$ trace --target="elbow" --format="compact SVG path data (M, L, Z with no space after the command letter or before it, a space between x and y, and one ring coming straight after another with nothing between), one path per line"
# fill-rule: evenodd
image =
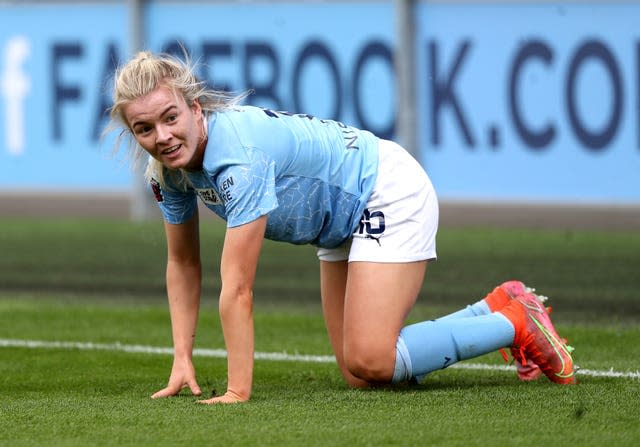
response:
M202 277L202 266L199 260L185 261L181 261L173 259L169 259L166 266L165 276L168 283L179 282L184 282L191 285L200 284Z
M199 257L185 258L173 257L169 256L167 260L167 269L175 268L182 269L187 269L193 271L197 271L201 273L202 269L202 265L201 261Z
M219 306L219 310L222 317L232 312L240 312L251 316L253 308L253 293L251 289L236 287L232 288L223 286L220 295Z

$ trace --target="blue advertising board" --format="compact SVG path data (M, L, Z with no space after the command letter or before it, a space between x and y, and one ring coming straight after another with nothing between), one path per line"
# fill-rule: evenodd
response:
M101 145L100 136L104 123L104 109L109 106L109 93L105 91L104 82L114 66L112 59L115 54L124 52L126 39L121 30L126 27L126 7L116 4L95 4L88 6L25 3L24 5L0 6L0 190L15 190L24 189L45 190L101 189L116 190L129 188L130 174L125 162L116 162L109 149Z
M640 203L640 34L635 20L640 12L640 3L555 2L486 4L439 3L422 7L419 14L418 63L421 158L439 189L450 198L605 203Z
M418 2L416 7L417 117L419 144L417 157L428 171L442 199L640 204L640 33L633 28L633 17L640 16L640 3L574 2L565 3L477 2ZM368 129L385 138L395 138L396 95L392 53L395 39L394 2L148 2L144 8L145 44L150 50L179 53L185 50L199 63L201 77L215 87L240 92L252 88L248 103L331 118ZM128 161L123 152L112 154L113 137L100 140L110 102L110 77L116 65L129 57L126 2L0 5L0 190L129 190L132 182ZM50 23L71 23L64 27L51 27Z

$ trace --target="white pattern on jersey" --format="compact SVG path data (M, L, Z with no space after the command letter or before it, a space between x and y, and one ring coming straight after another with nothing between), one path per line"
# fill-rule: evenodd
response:
M266 238L298 244L310 243L322 247L335 247L351 236L370 196L376 179L378 159L378 138L372 134L331 120L322 120L306 115L296 115L245 106L213 114L209 119L207 147L201 171L186 173L193 188L179 192L172 183L161 191L163 200L158 203L166 221L172 223L182 223L192 216L196 206L195 196L199 196L206 206L227 221L229 227L240 226L268 213Z

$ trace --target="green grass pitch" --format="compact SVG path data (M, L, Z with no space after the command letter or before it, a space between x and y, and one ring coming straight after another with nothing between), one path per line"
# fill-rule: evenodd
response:
M581 368L578 386L562 387L543 379L533 383L520 383L496 353L462 363L470 368L451 368L431 374L423 384L374 390L350 390L344 384L334 363L326 360L331 354L320 311L317 264L313 248L266 242L255 289L256 348L259 353L285 353L293 355L280 360L256 360L253 397L249 403L231 406L201 406L187 393L167 400L151 400L148 395L165 385L171 367L170 330L164 291L164 242L161 222L135 223L116 221L3 219L0 224L0 446L82 446L269 445L278 446L441 445L450 446L497 445L636 445L640 435L640 325L640 234L631 232L603 232L500 230L487 228L441 229L438 238L439 261L429 266L422 294L408 321L437 317L478 299L504 279L519 278L549 297L557 327L576 349L574 359ZM226 361L206 350L224 349L216 307L219 284L217 265L224 228L216 220L204 220L201 228L205 277L197 345L201 353L195 357L198 379L205 393L225 390ZM321 362L306 361L294 355L321 356Z

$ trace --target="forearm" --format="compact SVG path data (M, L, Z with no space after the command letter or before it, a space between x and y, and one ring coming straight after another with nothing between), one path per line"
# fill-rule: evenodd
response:
M167 265L166 278L167 290L172 328L172 334L174 346L174 354L176 358L186 357L191 358L195 336L198 317L201 289L201 263L181 263L170 260Z
M221 260L221 271L222 287L219 306L221 322L227 350L228 376L227 392L220 398L220 402L247 401L251 395L254 355L253 296L253 288L259 255L268 217L264 215L250 223L227 229Z
M237 397L243 400L248 400L251 393L254 356L254 331L252 309L252 291L228 293L224 288L221 293L219 306L221 322L227 350L228 374L227 393L231 392Z

